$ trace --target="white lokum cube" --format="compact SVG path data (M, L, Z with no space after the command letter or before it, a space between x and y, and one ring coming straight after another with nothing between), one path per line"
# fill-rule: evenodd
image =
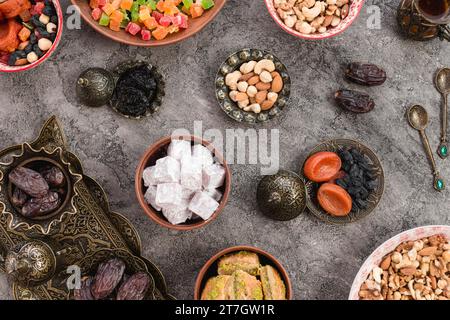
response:
M191 200L197 191L198 190L193 190L183 187L182 194L182 199L187 201L189 205L190 200ZM186 208L188 206L187 204Z
M163 208L174 207L178 207L182 202L182 186L178 183L166 183L157 185L156 197L155 201L156 205Z
M174 207L176 208L165 208L162 210L163 214L166 218L171 224L176 225L184 223L192 217L192 212L191 212L187 209L182 209L178 208Z
M190 141L173 139L170 144L167 151L168 155L177 160L181 161L182 158L186 156L190 156L192 154L191 143Z
M203 168L203 187L207 189L212 189L220 187L224 184L226 172L225 174L225 168L221 165L217 163Z
M181 161L181 185L185 188L193 190L201 190L202 186L202 179L203 179L201 162L199 158L189 157L184 157Z
M198 158L200 159L203 166L203 167L207 167L213 164L214 163L214 159L213 155L209 149L202 145L198 144L197 144L193 146L192 151L193 157Z
M192 199L189 205L188 209L199 216L204 220L206 220L210 218L219 206L219 203L210 196L207 192L202 191L196 193Z
M215 200L219 202L222 198L223 197L223 193L216 189L205 189L204 191L209 195Z
M156 184L167 183L172 183L179 182L180 178L180 163L175 159L168 156L157 160L156 165L152 172L153 180Z
M148 204L150 204L155 210L160 211L161 211L161 207L159 207L156 203L156 198L157 186L150 185L147 190L144 196Z
M143 172L143 177L144 185L147 187L151 186L155 186L157 183L154 177L154 172L155 166L150 166L152 167L147 167Z

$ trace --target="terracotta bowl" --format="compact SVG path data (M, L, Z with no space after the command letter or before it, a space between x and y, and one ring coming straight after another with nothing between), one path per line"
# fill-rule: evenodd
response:
M167 136L154 144L145 152L137 168L135 178L135 190L139 203L149 217L157 223L170 229L185 231L197 229L205 226L214 220L223 210L227 202L231 188L231 172L225 160L218 150L214 148L211 143L195 136L175 136L177 137ZM147 203L144 196L146 189L143 182L143 172L147 167L155 165L156 161L167 155L167 149L172 139L173 138L187 140L194 144L194 143L201 144L213 152L215 157L224 166L226 173L225 182L223 186L219 189L223 195L218 208L214 214L207 220L189 220L187 223L178 225L173 225L160 213Z
M100 26L91 16L91 9L89 5L89 0L71 0L72 4L78 6L82 18L94 29L101 34L115 41L129 45L148 47L153 47L173 44L184 40L192 36L204 28L216 16L226 3L226 0L215 0L215 6L211 9L206 11L202 17L194 19L189 19L189 28L183 31L169 35L166 39L145 41L141 39L138 35L134 36L122 30L119 32L113 31L106 27Z
M270 265L276 269L279 273L285 284L286 288L286 294L287 300L292 300L293 298L292 284L285 269L281 264L275 257L261 249L255 247L249 246L235 246L222 250L207 261L200 271L195 284L194 295L194 300L200 300L201 294L206 283L209 279L218 275L217 271L218 267L218 260L225 255L241 251L248 251L253 252L258 254L262 265Z
M274 0L265 0L266 5L269 12L271 16L275 21L283 30L292 35L302 39L313 40L320 40L330 38L338 35L346 30L355 21L359 14L361 10L365 0L351 0L352 2L349 9L349 13L347 17L336 27L328 29L326 33L304 34L299 32L292 28L287 27L278 15L278 14L274 6Z
M390 253L394 251L397 246L404 242L417 240L435 235L443 235L448 239L450 239L450 226L442 225L436 225L432 226L426 226L420 227L403 232L393 237L382 244L369 256L360 269L353 282L348 300L359 300L359 291L362 285L367 278L374 267L379 266L383 258Z
M18 72L29 70L34 68L38 66L49 58L54 52L58 46L62 36L64 21L62 9L60 4L58 0L52 0L56 10L59 22L57 33L55 40L51 48L39 59L33 63L21 66L10 66L1 62L0 63L0 72L5 72L9 73Z

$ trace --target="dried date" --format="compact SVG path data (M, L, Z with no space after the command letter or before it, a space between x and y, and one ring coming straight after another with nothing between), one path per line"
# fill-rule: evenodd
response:
M143 300L150 286L151 280L148 274L144 272L140 272L133 275L126 280L120 287L117 294L117 300Z
M385 71L379 67L373 64L366 64L358 63L354 62L349 64L347 69L345 73L346 77L351 81L361 85L372 86L382 85L386 80L387 76Z
M369 95L356 91L348 90L340 90L335 93L335 99L338 105L344 109L352 112L359 113L365 113L369 112L373 110L375 106L373 99Z
M12 195L11 201L13 205L17 207L21 207L27 202L28 198L27 194L20 189L16 187Z
M81 285L80 289L75 289L74 292L74 299L77 300L94 300L94 298L92 295L91 290L93 279L94 278L87 276L89 277L83 277L81 280Z
M105 299L113 292L120 282L124 273L126 265L122 260L115 258L102 263L101 263L99 267L95 276L91 291L93 296L96 300Z
M63 173L59 168L55 167L52 167L45 170L41 173L43 177L48 183L50 185L53 187L62 187L65 183L65 178Z
M60 198L58 192L49 191L44 197L40 198L33 198L26 202L22 209L22 215L30 218L44 215L49 213L55 210L60 204Z
M9 173L9 179L15 186L19 188L27 194L32 197L38 198L43 197L47 194L49 190L49 186L46 180L37 172L31 169L23 167L17 167Z

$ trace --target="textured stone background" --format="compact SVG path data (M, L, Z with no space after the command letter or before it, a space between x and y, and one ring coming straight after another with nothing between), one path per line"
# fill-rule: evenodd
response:
M420 144L418 133L409 128L405 119L405 109L413 103L423 104L429 110L431 123L428 133L434 150L438 143L440 97L433 87L433 76L437 68L450 64L449 45L438 41L419 43L403 39L398 33L395 17L398 1L368 1L360 17L346 33L334 39L312 42L299 40L283 32L271 19L262 0L230 0L216 19L195 37L174 46L151 49L129 47L115 43L100 35L83 23L81 30L65 30L62 41L55 55L40 68L22 74L0 75L0 148L34 139L44 121L54 113L62 122L72 150L82 159L86 173L97 179L106 189L114 210L124 213L136 226L143 240L144 255L157 263L166 276L171 293L181 299L192 299L196 274L208 258L223 248L241 244L254 245L273 253L289 271L296 299L347 299L353 279L365 258L382 242L403 230L428 224L449 224L448 191L441 193L433 192L430 171ZM292 170L298 170L309 150L317 143L335 136L358 139L374 149L382 161L386 176L386 192L377 210L364 220L345 226L326 225L307 212L292 222L275 222L267 219L258 212L255 199L255 189L260 178L258 166L233 165L233 188L229 203L220 217L206 228L192 232L175 232L161 228L146 217L136 201L134 190L134 171L142 154L153 142L177 128L193 129L193 121L202 119L204 129L249 128L230 119L218 107L214 93L214 77L218 67L229 54L244 47L260 48L276 54L287 66L293 81L292 96L288 107L281 117L261 127L280 129L281 167ZM139 121L126 120L107 108L89 109L80 105L74 96L74 84L79 72L91 66L111 68L123 59L147 59L159 68L166 78L167 88L164 104L157 116ZM333 92L343 86L356 87L343 81L342 67L351 60L373 62L385 67L390 79L384 86L366 89L378 103L373 113L357 116L338 110L333 102ZM368 4L379 4L382 14L382 30L369 30L366 25ZM0 283L0 298L9 298L9 287L3 279ZM450 181L450 168L438 160L443 176Z

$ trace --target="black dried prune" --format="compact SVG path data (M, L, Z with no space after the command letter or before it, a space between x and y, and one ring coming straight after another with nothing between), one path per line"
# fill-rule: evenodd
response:
M151 281L150 276L143 272L140 272L133 275L126 280L120 287L117 294L117 300L143 300L149 288Z
M97 300L104 299L108 297L115 289L120 282L124 273L126 267L125 262L119 259L115 258L102 263L101 263L98 269L94 279L91 290L93 297Z
M386 81L387 77L385 71L379 67L373 64L366 64L354 62L349 64L346 70L345 75L349 80L358 84L369 86L373 86L382 85Z
M374 100L367 94L361 92L350 90L343 89L336 92L335 95L335 99L338 105L345 110L350 111L356 113L367 113L373 110L375 106Z
M43 197L47 194L49 190L49 186L46 180L37 172L31 169L23 167L17 167L9 173L9 179L15 186L19 188L30 196L38 198Z

